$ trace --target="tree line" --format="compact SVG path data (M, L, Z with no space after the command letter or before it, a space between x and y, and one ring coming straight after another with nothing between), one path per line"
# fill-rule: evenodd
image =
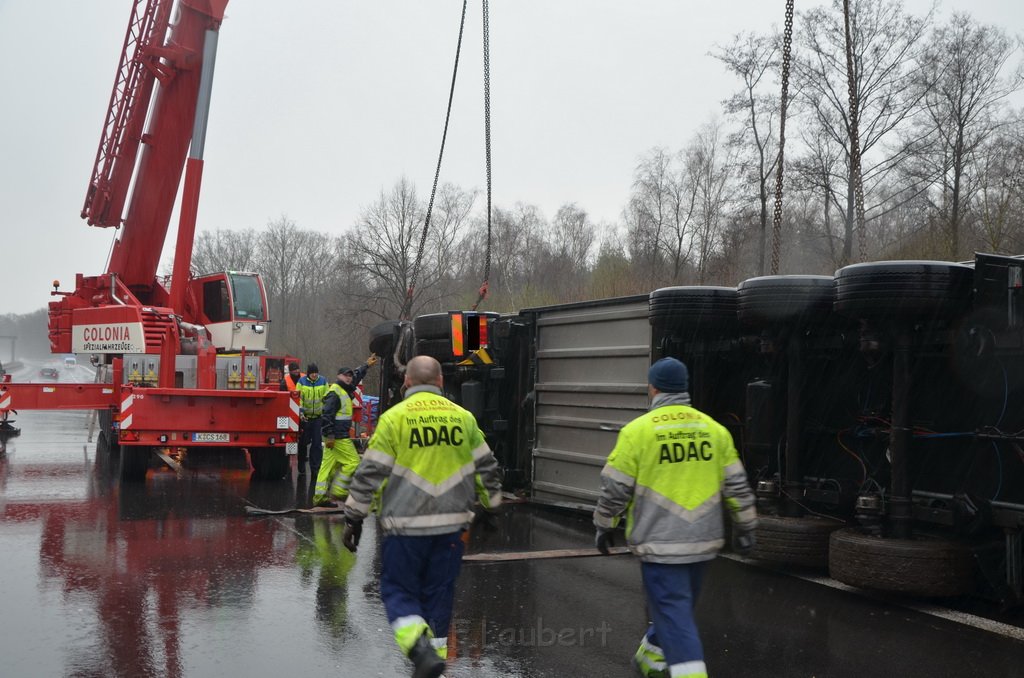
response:
M860 231L855 214L843 0L796 14L786 129L784 211L778 243L773 241L772 221L778 152L782 39L778 33L741 33L708 53L735 77L736 90L679 148L655 147L639 154L628 199L614 223L595 223L584 206L568 202L549 215L527 202L493 207L489 229L479 191L449 184L439 188L421 256L417 258L427 205L414 184L404 176L362 208L356 224L340 236L307 230L283 215L261 228L204 232L196 238L194 273L228 269L261 271L268 288L274 349L335 364L365 358L368 329L381 320L397 318L412 285L412 315L468 307L476 301L490 245L490 292L481 309L508 311L548 304L641 293L669 285L715 284L734 285L746 278L771 273L829 273L853 261L898 258L969 259L974 250L1017 254L1024 250L1024 114L1010 104L1024 83L1020 39L962 13L940 21L934 12L912 15L899 0L854 0L850 4L855 93L858 99L865 224Z

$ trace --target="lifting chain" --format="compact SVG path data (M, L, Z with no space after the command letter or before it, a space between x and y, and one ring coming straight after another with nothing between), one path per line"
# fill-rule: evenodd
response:
M461 17L459 33L444 128L431 192L414 264L411 272L405 300L399 318L405 320L410 319L416 283L424 254L427 236L441 168L449 124L456 82L468 0L464 0Z
M483 281L479 289L477 301L473 305L471 309L475 311L488 294L492 243L492 176L491 153L490 104L489 53L489 11L488 0L482 0L483 16L483 54L484 76L484 103L487 200L487 238Z
M859 140L859 102L856 85L851 27L850 0L844 0L844 15L850 122L850 178L853 184L854 192L856 223L858 233L859 255L859 261L866 261L866 236L860 147Z
M779 133L779 147L776 171L775 200L774 206L771 275L777 275L779 271L781 240L783 186L784 172L785 127L788 102L788 95L792 42L793 17L794 13L794 0L787 0L786 5L782 61L782 84Z

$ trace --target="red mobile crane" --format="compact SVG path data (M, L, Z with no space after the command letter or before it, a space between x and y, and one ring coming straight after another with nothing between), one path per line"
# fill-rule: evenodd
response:
M53 353L88 353L96 355L109 383L36 385L11 383L9 374L0 385L0 416L19 409L98 409L102 435L119 454L122 479L143 479L154 451L246 448L258 477L281 478L290 470L285 447L296 440L299 408L296 395L277 390L285 359L266 355L268 314L264 285L256 273L226 272L191 278L190 270L203 163L203 154L218 34L228 0L161 0L134 0L104 127L81 216L92 226L121 229L103 276L77 276L74 292L61 292L56 282L49 311L49 339ZM157 270L183 171L185 179L170 282L158 278Z

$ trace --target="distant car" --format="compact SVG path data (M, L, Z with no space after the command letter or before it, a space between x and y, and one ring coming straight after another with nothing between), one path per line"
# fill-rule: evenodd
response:
M46 379L53 379L55 380L59 378L59 374L56 368L49 367L45 367L39 370L39 376Z

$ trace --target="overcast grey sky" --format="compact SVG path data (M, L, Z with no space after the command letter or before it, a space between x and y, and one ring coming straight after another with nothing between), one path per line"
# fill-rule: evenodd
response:
M462 2L458 0L231 0L220 34L198 229L259 227L284 213L303 228L339 233L354 224L361 209L405 174L426 197L433 177ZM738 85L707 52L740 31L765 31L782 20L784 0L630 0L492 0L490 9L494 202L507 207L520 200L536 204L550 217L562 203L575 201L597 221L616 221L625 203L637 157L656 145L679 149L700 125L719 112L720 102ZM71 290L75 273L102 274L114 231L89 227L79 218L130 10L129 0L0 0L0 157L0 313L24 313L46 305L53 278ZM470 0L462 61L442 179L471 189L484 187L480 0ZM1024 34L1023 0L944 0L939 12L966 11L1013 34ZM931 0L904 0L909 12L925 13ZM797 9L823 4L820 0L796 0Z

